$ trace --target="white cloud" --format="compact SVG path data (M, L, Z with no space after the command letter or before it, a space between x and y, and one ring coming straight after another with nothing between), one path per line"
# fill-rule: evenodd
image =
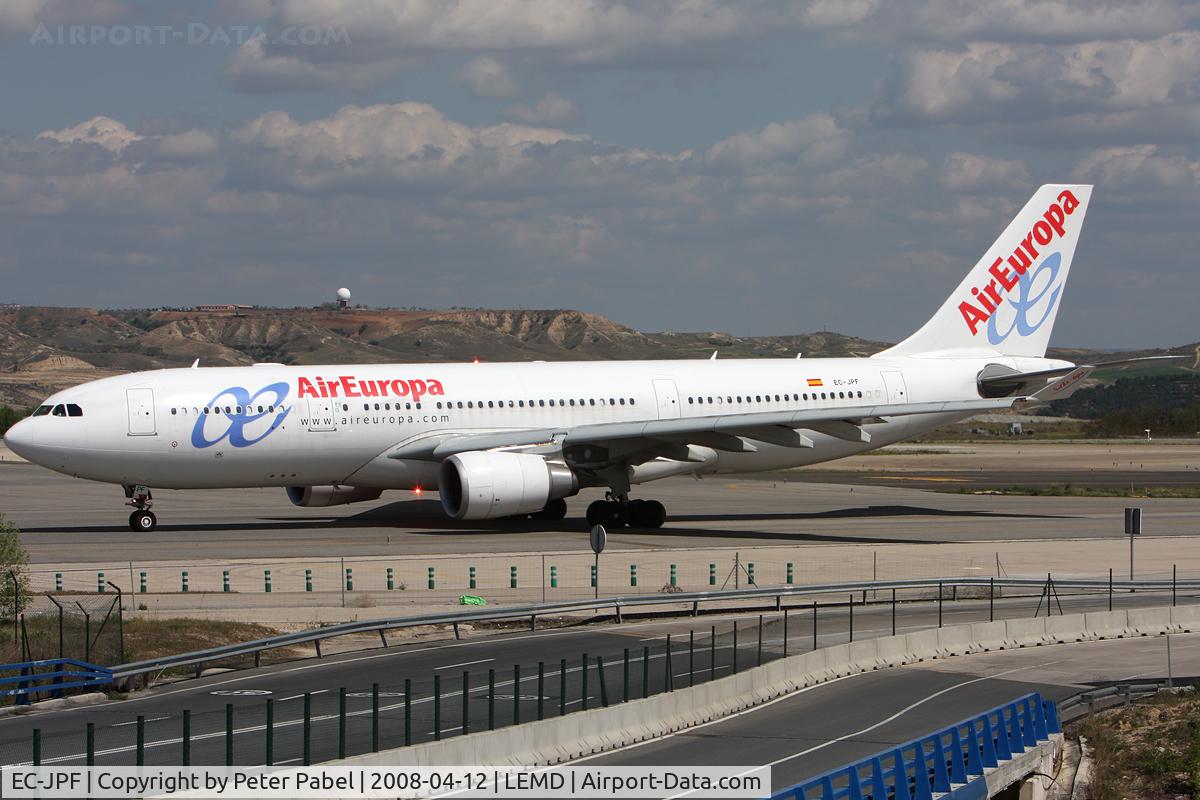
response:
M840 127L832 114L819 113L797 120L770 124L756 131L741 131L709 147L705 156L708 162L719 165L740 166L765 163L782 159L794 160L813 166L836 160L846 153L851 135L849 131Z
M82 123L56 131L46 130L38 134L38 138L49 139L66 144L79 142L94 143L108 150L119 153L130 144L143 138L120 122L109 117L100 115L92 118Z
M1157 145L1143 144L1134 146L1097 149L1086 155L1075 168L1074 175L1079 179L1095 182L1101 191L1112 190L1117 191L1130 188L1192 190L1200 183L1200 162L1180 156L1160 155Z
M580 109L572 101L552 92L543 96L535 105L517 104L506 109L503 114L510 119L531 125L562 125L577 121L581 115Z
M507 98L515 96L518 92L516 85L506 66L496 59L486 55L477 57L466 63L455 75L456 79L470 89L477 97L490 98Z
M942 164L940 177L942 185L953 191L969 192L980 191L1011 190L1031 187L1031 179L1028 169L1023 161L970 153L956 152L948 155Z
M235 88L244 91L293 91L301 88L354 87L372 86L413 60L441 53L473 53L488 60L511 52L544 65L583 67L636 66L643 68L681 64L703 64L716 56L705 48L737 41L792 17L773 6L755 7L730 0L580 0L566 3L555 0L413 0L401 4L380 0L279 0L266 24L268 35L289 26L345 29L351 42L344 46L282 48L247 42L226 65L225 74ZM470 75L464 77L469 85L476 83Z
M878 118L923 122L1034 122L1068 114L1167 108L1180 103L1195 103L1200 97L1200 31L1181 31L1150 40L1095 41L1069 45L1025 45L973 42L959 49L921 49L907 55L886 97L875 109Z

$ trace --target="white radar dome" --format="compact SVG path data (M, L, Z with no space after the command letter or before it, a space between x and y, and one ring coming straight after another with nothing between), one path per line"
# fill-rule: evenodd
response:
M351 299L351 291L347 288L339 288L337 291L337 298L340 300L346 301Z

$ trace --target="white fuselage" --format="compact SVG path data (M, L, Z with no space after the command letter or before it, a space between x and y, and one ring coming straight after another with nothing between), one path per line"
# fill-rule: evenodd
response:
M465 364L397 364L329 366L259 366L160 370L108 378L58 392L41 407L78 406L79 417L45 412L14 425L7 438L13 450L42 465L73 476L118 484L170 488L258 487L336 484L383 489L437 488L438 466L434 461L386 457L391 450L434 434L499 432L523 429L761 412L979 399L976 376L985 365L998 363L1020 370L1044 369L1065 363L1044 358L983 358L860 358ZM746 472L784 468L832 460L909 438L967 415L939 413L897 417L867 424L869 444L812 432L813 448L760 444L755 452L722 452L690 472Z

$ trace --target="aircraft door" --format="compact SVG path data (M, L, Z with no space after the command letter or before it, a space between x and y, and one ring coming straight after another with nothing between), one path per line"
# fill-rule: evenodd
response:
M883 371L881 375L883 379L888 402L892 404L906 403L909 402L906 390L906 386L902 371Z
M338 409L333 398L316 398L310 397L307 401L308 410L307 429L311 431L332 431L337 429L336 416Z
M675 419L681 417L681 412L676 384L673 379L653 379L653 386L657 401L659 419Z
M127 390L128 436L135 436L156 435L156 426L153 390L149 388L132 388Z

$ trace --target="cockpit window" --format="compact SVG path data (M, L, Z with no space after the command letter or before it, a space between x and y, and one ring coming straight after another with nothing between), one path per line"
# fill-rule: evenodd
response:
M60 404L55 406L54 407L52 413L55 416L66 416L66 410L64 405Z
M50 413L52 409L52 405L41 405L33 412L32 416L42 416L46 415Z
M76 404L67 404L66 407L68 416L73 417L79 417L83 416L83 412L80 406Z

